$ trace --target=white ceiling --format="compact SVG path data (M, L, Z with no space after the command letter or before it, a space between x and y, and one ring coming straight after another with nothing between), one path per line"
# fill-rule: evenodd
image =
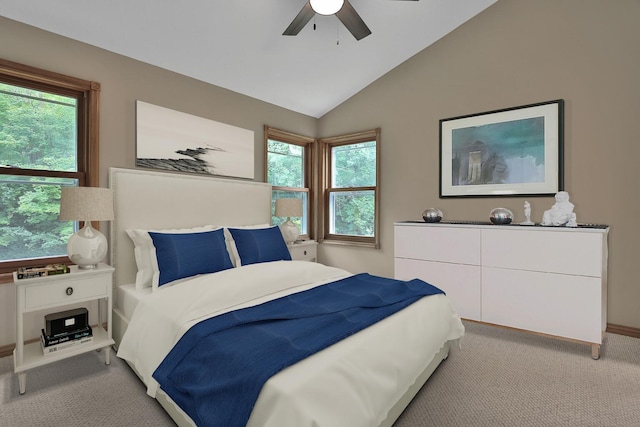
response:
M296 36L280 35L304 5L307 0L47 0L0 0L0 15L188 76L313 117L320 117L392 69L491 5L497 0L430 0L408 1L376 0L350 0L352 4L373 33L357 42L335 16L316 15L315 22L317 30L313 30L314 19Z

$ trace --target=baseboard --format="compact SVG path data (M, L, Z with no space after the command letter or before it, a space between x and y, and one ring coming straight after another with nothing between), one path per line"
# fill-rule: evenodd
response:
M12 355L15 347L15 344L9 344L11 345L0 346L0 358Z
M636 338L640 338L640 328L636 328L612 324L607 324L606 332L615 334L628 336Z

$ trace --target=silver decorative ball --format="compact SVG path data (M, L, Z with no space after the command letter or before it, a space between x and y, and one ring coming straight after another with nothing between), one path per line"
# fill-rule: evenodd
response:
M490 213L490 221L494 224L499 225L510 224L513 219L513 213L509 209L505 208L494 208Z
M443 214L441 210L437 208L427 208L422 214L424 221L430 223L434 223L439 222L442 220Z

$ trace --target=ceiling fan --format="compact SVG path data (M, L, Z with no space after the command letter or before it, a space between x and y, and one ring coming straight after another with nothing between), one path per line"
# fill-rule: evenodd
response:
M367 26L348 0L309 0L283 33L283 35L288 35L295 36L300 32L316 13L323 15L335 15L358 41L371 34L371 30ZM417 0L404 0L407 1L419 1Z

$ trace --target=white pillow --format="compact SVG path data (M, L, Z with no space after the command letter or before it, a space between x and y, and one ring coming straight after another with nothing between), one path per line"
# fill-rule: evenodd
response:
M226 226L224 230L225 236L225 240L230 257L235 268L241 266L240 256L236 247L235 242L232 236L227 227ZM268 224L261 224L241 226L228 226L229 228L248 229L254 229L269 228L273 225L266 223Z
M192 233L210 231L220 228L212 225L205 225L205 226L183 229L146 230L138 229L129 229L125 231L134 243L134 253L137 267L136 282L136 289L140 289L152 286L152 280L155 272L154 265L158 265L155 259L155 248L152 240L148 233L149 231L153 232L179 234Z

